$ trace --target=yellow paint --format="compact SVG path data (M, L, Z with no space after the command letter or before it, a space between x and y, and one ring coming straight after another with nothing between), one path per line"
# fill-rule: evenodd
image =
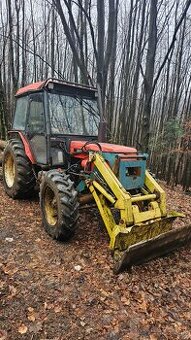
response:
M109 246L111 250L118 251L120 252L125 250L131 245L147 240L167 231L172 228L172 222L177 215L179 216L182 214L173 213L167 217L166 208L166 196L164 191L146 170L144 189L140 188L140 193L134 196L127 192L100 153L91 153L89 159L94 165L101 175L105 183L104 187L95 179L91 181L87 179L86 184L94 198L103 220L110 238L110 242ZM120 217L118 221L113 213L113 209L118 209ZM144 201L148 201L147 210L145 210Z
M159 205L161 211L161 215L164 216L168 215L167 214L166 207L166 196L165 192L154 179L149 173L146 169L145 178L145 185L149 190L152 193L156 192L158 193L160 198Z
M108 233L111 239L112 237L112 230L115 225L115 223L114 219L110 210L105 203L105 201L102 194L102 199L100 193L99 197L93 185L88 183L88 185L89 189L92 194L94 198L101 215L105 225Z
M149 194L140 196L142 195L136 196L134 198L134 195L131 199L132 204L133 203L136 202L149 200L154 199L156 199L156 195L154 194L147 195Z
M4 162L4 173L6 185L10 188L13 187L15 180L15 163L13 155L10 152L6 154Z
M47 187L45 191L44 203L45 213L45 217L49 225L53 227L56 225L57 221L57 204L54 192L50 189L52 188Z
M97 191L99 191L113 204L114 204L116 200L108 193L107 192L98 182L94 181L92 182L94 183L92 183L95 188L99 190Z

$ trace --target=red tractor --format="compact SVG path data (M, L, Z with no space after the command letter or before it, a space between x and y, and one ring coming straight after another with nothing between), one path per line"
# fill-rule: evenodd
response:
M50 236L58 240L68 240L74 233L77 224L79 204L95 201L108 233L110 240L110 247L116 260L115 272L118 272L134 263L166 253L191 239L191 227L173 230L172 222L176 217L182 215L175 212L167 213L166 209L165 192L146 170L147 154L141 154L134 148L100 142L99 131L103 133L104 122L100 121L97 90L92 87L65 82L53 79L32 84L18 90L16 94L16 108L12 128L9 132L9 141L5 149L3 159L3 180L6 193L14 199L29 197L39 186L43 225Z

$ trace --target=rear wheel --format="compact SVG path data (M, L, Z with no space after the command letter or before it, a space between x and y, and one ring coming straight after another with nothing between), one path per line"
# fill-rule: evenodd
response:
M47 232L52 238L65 241L69 239L73 236L76 229L77 222L78 216L78 209L79 205L77 196L78 194L74 187L74 183L70 179L69 175L53 170L46 172L40 186L40 202L42 214L43 224Z
M13 198L22 198L31 194L32 194L36 182L31 163L25 153L23 145L20 140L10 140L4 151L3 158L3 182L5 190L8 195Z

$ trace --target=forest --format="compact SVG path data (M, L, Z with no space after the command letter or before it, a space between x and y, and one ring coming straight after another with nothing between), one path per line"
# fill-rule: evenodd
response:
M191 277L191 37L191 0L0 0L0 340L180 340L191 340L191 301L190 297ZM107 143L103 143L98 132L99 125L106 131ZM24 89L20 89L31 83L36 83Z
M0 139L6 139L14 108L14 96L18 88L30 83L52 77L74 82L88 84L100 88L104 115L107 125L107 132L108 140L113 142L136 147L140 150L149 153L149 168L159 178L165 180L172 186L181 184L184 191L188 191L191 184L191 32L191 22L190 0L150 0L113 0L107 1L85 0L31 0L27 2L23 0L5 0L0 2Z

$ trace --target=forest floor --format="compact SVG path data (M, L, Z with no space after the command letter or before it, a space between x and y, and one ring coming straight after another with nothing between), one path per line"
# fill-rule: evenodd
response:
M117 276L112 273L112 258L108 249L108 239L106 233L102 230L93 212L81 213L78 232L73 240L66 244L56 242L47 235L42 226L38 199L18 201L14 201L5 195L0 181L0 314L0 339L55 339L76 339L105 340L148 339L152 340L173 339L191 339L191 252L189 245L165 258L161 258L141 266L133 267L130 273L125 272ZM168 202L169 208L186 213L186 218L182 221L177 221L178 225L191 223L191 197L183 194L179 187L174 191L165 186L168 196Z

